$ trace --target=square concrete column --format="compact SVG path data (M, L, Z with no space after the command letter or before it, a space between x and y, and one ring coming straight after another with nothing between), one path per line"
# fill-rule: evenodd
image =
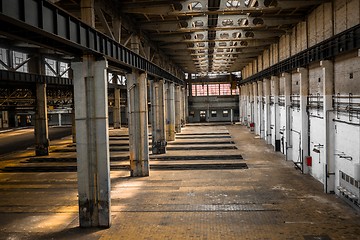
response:
M175 90L174 83L168 83L168 85L166 97L165 101L167 102L166 117L166 140L169 141L175 141L176 136L175 133Z
M36 83L35 89L36 95L36 100L35 123L34 129L35 137L35 152L36 156L44 156L49 154L49 148L48 127L47 104L46 83ZM32 73L43 75L45 74L45 66L44 59L40 56L30 56L30 60L28 63L29 72Z
M249 120L248 124L250 124L254 122L254 89L252 84L250 82L248 85L249 92L248 111L248 116Z
M175 85L175 132L177 133L181 133L181 119L182 115L181 108L181 86L177 85L176 87Z
M238 86L239 90L239 120L240 124L243 124L244 119L244 115L243 117L245 111L244 110L243 106L244 102L244 86Z
M58 113L58 126L62 126L62 114L60 113Z
M247 84L245 84L244 88L245 92L244 101L244 109L245 107L244 113L245 111L244 120L244 125L249 126L249 122L251 122L250 117L250 94L249 85Z
M185 116L184 120L184 124L185 126L188 121L189 116L188 105L188 93L187 89L189 90L189 94L191 97L191 86L190 84L188 85L187 86L184 93L184 99L185 97L184 102L185 100L184 105Z
M112 74L112 82L114 85L115 86L114 91L114 98L113 117L113 125L114 129L120 129L121 127L121 111L120 98L121 100L120 88L118 85L118 75L116 74Z
M184 127L186 124L186 105L185 107L186 102L185 97L186 99L186 89L183 85L181 88L181 101L180 105L181 109L180 108L181 114L181 127Z
M258 126L257 131L261 138L264 138L264 117L263 94L263 81L259 81L257 82L258 90Z
M272 107L272 129L272 142L275 151L280 151L280 144L281 142L280 137L281 139L280 132L280 127L279 110L279 106L278 102L280 90L280 84L279 77L275 76L271 77L272 86L272 90L274 102Z
M114 91L114 100L113 117L113 123L114 129L120 129L121 127L121 113L120 96L121 98L120 92L120 88L115 88Z
M37 83L36 86L36 101L37 107L36 105L35 120L35 150L36 156L42 156L49 155L49 149L48 126L47 107L46 84L44 83Z
M291 122L291 105L292 85L292 75L289 73L284 73L283 72L282 77L284 80L284 86L285 104L286 120L284 136L285 134L285 142L286 150L285 152L286 156L286 160L293 160L289 158L292 156L292 146L291 135L292 137L291 131L292 127Z
M75 108L76 134L77 165L78 185L79 217L80 227L110 227L111 223L110 200L110 177L108 121L107 69L107 61L95 61L92 56L83 56L83 62L72 63L72 67L74 76Z
M301 128L300 126L301 138L300 142L301 150L301 161L303 162L302 167L303 165L303 173L306 174L309 172L309 168L306 164L305 162L305 158L309 153L309 149L308 145L309 141L308 136L309 138L309 118L307 108L308 99L309 91L309 72L307 68L298 68L297 71L300 75L299 74L300 80L300 108Z
M334 112L333 111L334 80L334 65L332 61L327 60L319 62L322 68L323 84L323 101L324 123L325 142L324 147L325 153L326 163L324 167L324 192L331 193L335 191L336 182L337 176L336 178L335 165L335 151L334 138L335 140L334 126L332 121Z
M149 176L149 153L148 130L148 120L147 87L147 74L136 70L133 70L132 74L127 74L128 107L129 111L129 144L131 176L134 177L138 177Z
M73 106L71 114L72 122L72 139L73 143L76 143L76 120L75 113L75 109ZM73 103L75 103L74 96L73 98Z
M164 79L159 81L151 81L152 94L151 98L152 116L152 154L161 154L166 153L166 148L167 142L166 142L165 119L165 102L164 83Z
M264 79L263 84L264 82L264 94L265 98L264 115L264 137L267 144L271 144L271 123L270 104L271 85L270 79Z
M257 135L259 135L259 131L258 126L259 126L258 115L258 89L257 82L253 82L252 84L253 94L253 122L255 125L254 129L254 133Z

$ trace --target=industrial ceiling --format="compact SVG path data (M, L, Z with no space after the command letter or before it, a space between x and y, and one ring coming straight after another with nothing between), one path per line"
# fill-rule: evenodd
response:
M327 0L188 0L184 1L178 0L105 0L99 1L95 0L96 28L109 35L115 34L113 18L121 19L122 26L120 42L126 45L131 34L138 33L152 46L151 51L160 53L175 65L179 66L183 72L194 73L201 75L216 74L221 74L241 71L243 67L258 57L267 48L273 43L277 43L280 36L290 33L293 27L300 21L304 21L308 13ZM56 4L71 13L80 17L80 0L51 0Z

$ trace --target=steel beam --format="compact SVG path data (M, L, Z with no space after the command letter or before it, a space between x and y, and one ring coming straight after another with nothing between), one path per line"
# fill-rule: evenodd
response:
M164 78L172 82L183 85L184 81L125 47L113 39L98 31L51 3L45 0L16 0L12 1L0 0L0 32L4 35L42 46L46 48L52 49L80 57L84 54L91 54L99 57L106 56L110 66L123 68L129 70L134 68L146 72L151 75L158 77Z
M20 72L10 71L4 70L0 70L0 81L2 82L15 83L45 83L48 85L72 85L73 83L72 79L67 78L48 76L36 74Z

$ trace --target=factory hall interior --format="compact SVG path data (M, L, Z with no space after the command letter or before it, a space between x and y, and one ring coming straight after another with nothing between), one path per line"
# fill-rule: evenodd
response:
M0 0L0 240L84 239L168 240L176 239L211 240L360 240L360 0Z

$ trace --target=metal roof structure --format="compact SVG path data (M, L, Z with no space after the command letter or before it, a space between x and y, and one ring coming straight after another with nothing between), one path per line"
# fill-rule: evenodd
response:
M42 1L30 0L23 3L25 12L29 12L24 6L36 7L39 3L45 12L38 11L39 16L32 14L35 20L29 20L30 26L37 19L46 19L47 9L53 14L55 19L62 21L44 23L41 27L46 31L45 27L50 24L50 39L52 38L51 31L55 31L69 28L70 33L64 34L72 41L72 34L78 34L71 31L71 24L75 18L81 20L81 5L85 2L93 2L95 18L95 28L100 34L82 24L77 24L89 32L84 37L94 36L102 39L100 49L91 49L106 55L121 63L124 68L134 66L140 69L151 69L158 76L163 75L174 81L178 78L182 80L184 73L198 74L198 76L223 75L241 71L246 65L263 54L264 50L269 48L271 44L276 43L283 34L290 34L295 25L305 20L308 14L318 6L329 0L178 0L90 0L86 1L76 0L48 0L66 12L59 11ZM7 36L0 39L0 43L5 43L6 47L13 48L21 48L27 51L45 54L55 54L57 58L68 58L71 53L79 55L83 48L74 48L72 44L64 44L60 50L67 50L62 56L61 51L49 51L45 48L12 40L7 40ZM6 23L1 31L11 35L21 35L20 40L28 40L51 42L33 34L26 34L27 30L15 29ZM131 52L131 38L135 35L140 38L140 51L138 55ZM65 12L72 14L70 18L64 16ZM22 4L20 0L18 4L21 13ZM104 46L110 43L110 50ZM1 1L5 7L9 4ZM62 37L60 32L56 33ZM124 51L126 56L122 56Z
M311 0L305 1L301 0L188 0L184 1L176 0L169 1L161 0L123 0L121 1L103 1L102 6L111 6L111 10L103 8L104 12L114 12L122 19L129 19L133 28L142 33L150 41L175 64L181 67L184 72L195 73L200 75L229 73L241 71L242 68L262 54L263 50L269 47L271 43L276 43L281 35L290 33L291 29L299 22L304 20L309 12L326 0ZM67 2L77 3L76 0L62 0L57 3L65 8ZM132 29L126 31L131 34Z

